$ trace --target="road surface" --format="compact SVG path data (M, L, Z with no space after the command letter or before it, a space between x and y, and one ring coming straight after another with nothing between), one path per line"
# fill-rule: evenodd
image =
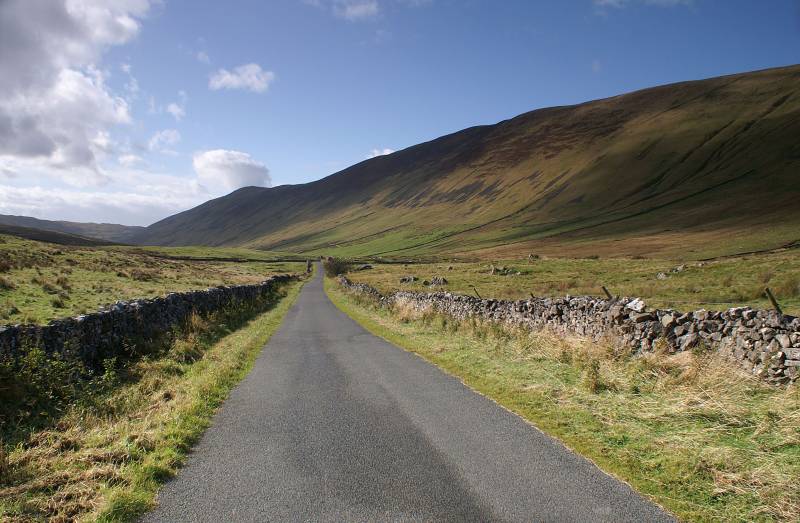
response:
M235 388L177 477L165 485L158 498L159 506L144 518L145 522L222 521L628 521L673 521L671 517L630 489L520 419L418 357L368 333L328 301L318 269L260 355L251 373Z

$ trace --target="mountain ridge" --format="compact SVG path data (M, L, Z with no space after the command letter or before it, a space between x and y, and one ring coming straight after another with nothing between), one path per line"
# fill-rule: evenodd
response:
M153 224L136 236L138 242L174 245L236 245L311 254L380 255L452 254L515 255L536 249L577 254L613 250L609 244L617 242L617 254L677 255L682 249L678 236L685 235L684 245L703 245L697 256L788 243L800 220L797 207L800 148L790 137L800 135L800 65L654 87L580 104L537 109L491 125L475 126L356 164L312 183L265 188L244 188ZM735 235L733 243L718 238L725 235Z
M144 231L145 227L137 226L130 226L108 223L80 222L45 220L27 216L11 215L0 215L0 225L50 231L83 237L89 239L93 239L116 243L128 243L138 234Z

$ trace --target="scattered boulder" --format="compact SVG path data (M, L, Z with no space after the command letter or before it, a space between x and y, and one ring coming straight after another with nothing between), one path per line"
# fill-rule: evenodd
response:
M678 273L682 272L686 269L686 265L685 264L681 264L681 265L675 267L670 271L673 273Z
M401 284L407 284L412 283L418 281L418 277L411 275L408 276L404 276L399 280Z
M658 274L657 272L656 278L659 280L664 280L668 279L668 278L667 274L663 272L659 272Z
M492 275L510 275L515 274L519 275L520 273L519 271L515 271L513 268L509 267L501 266L495 267L494 265L490 265L490 269L489 274Z
M434 277L433 276L428 284L428 285L433 286L440 286L447 285L448 281L443 277L435 276Z

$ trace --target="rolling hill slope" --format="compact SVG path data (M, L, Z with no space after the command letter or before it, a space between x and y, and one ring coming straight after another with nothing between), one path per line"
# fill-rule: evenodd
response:
M6 215L0 215L0 225L4 225L46 231L52 231L115 243L129 243L135 235L139 234L145 229L141 227L104 223L86 223L63 221L53 221L24 216Z
M112 242L66 233L49 230L7 225L0 223L0 235L9 235L31 240L42 242L73 246L96 246L113 245Z
M303 253L399 256L428 254L515 255L530 252L570 254L644 254L694 258L778 247L800 239L800 66L788 67L657 87L573 106L540 109L494 125L471 128L355 165L310 184L267 188L248 187L153 224L134 238L143 243L175 245L237 245Z

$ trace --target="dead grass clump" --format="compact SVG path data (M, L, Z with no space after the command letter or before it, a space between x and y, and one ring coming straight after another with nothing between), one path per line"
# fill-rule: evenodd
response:
M783 297L787 298L800 296L800 275L789 275L778 282L772 290L779 297Z
M53 297L50 302L53 307L59 309L63 309L67 307L67 304L66 299L64 295L60 295Z
M582 379L584 387L591 393L596 394L606 389L606 386L602 379L600 372L600 363L598 360L592 359L585 365Z
M156 277L155 273L151 271L144 270L138 269L134 269L130 271L130 278L136 281L140 281L144 282L153 281Z
M762 284L766 284L771 281L775 274L773 270L769 269L765 269L758 272L757 276L758 282L759 280Z
M397 298L394 302L393 307L393 311L402 322L407 323L411 321L420 320L424 317L430 317L432 313L431 307L427 307L423 309L418 308L413 301L402 298Z
M65 276L59 276L56 281L56 284L66 291L71 290L71 287L68 280Z
M16 285L10 280L4 277L0 277L0 290L12 290L16 288Z

